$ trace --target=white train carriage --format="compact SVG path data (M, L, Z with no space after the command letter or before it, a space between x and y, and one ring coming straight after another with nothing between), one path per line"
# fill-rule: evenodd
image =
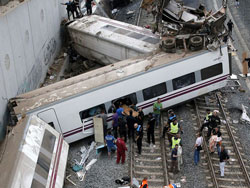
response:
M119 61L138 56L139 55L147 53L152 52L158 49L160 40L158 36L152 33L150 30L122 22L107 18L102 17L95 15L87 16L82 18L75 21L68 26L68 30L71 38L74 43L74 47L78 52L80 54L85 57L96 61L100 63L107 64L115 63Z
M1 187L6 188L16 188L20 187L27 188L63 188L68 153L69 145L63 140L63 136L46 123L33 114L32 116L23 118L13 129L11 134L6 137L6 148L0 166L1 174L0 179Z
M230 63L227 46L220 47L222 48L212 52L205 50L197 52L188 52L183 58L183 54L170 54L162 53L141 57L133 58L110 65L104 67L54 84L16 97L9 101L14 111L13 114L19 117L23 114L35 114L42 119L55 127L55 129L62 133L67 142L73 142L93 134L93 124L92 117L97 114L103 109L108 113L108 122L111 123L112 116L111 109L112 103L116 103L122 100L127 103L133 103L142 108L146 115L153 110L152 105L160 97L164 108L166 108L188 100L225 86L227 78L230 74Z

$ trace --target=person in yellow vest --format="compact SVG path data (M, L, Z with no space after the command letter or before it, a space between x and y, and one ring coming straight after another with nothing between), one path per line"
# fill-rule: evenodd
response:
M202 132L205 127L208 127L210 119L212 115L212 113L210 109L207 109L206 111L206 115L204 119L204 124L203 122L201 129L200 127L200 132Z
M172 146L172 137L176 135L180 132L181 132L181 128L178 122L177 121L176 117L173 121L173 122L170 123L170 125L168 133L168 138L170 145L171 148Z
M142 181L140 188L148 188L148 186L147 177L144 177L144 179Z
M172 137L172 149L176 146L174 145L182 146L180 135L176 135Z

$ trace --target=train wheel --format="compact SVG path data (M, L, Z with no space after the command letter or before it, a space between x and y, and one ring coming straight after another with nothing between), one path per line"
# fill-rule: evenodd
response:
M195 36L191 38L190 39L190 45L194 46L195 47L201 46L202 44L202 37L200 36Z
M166 49L170 49L175 47L175 39L171 38L167 38L164 42L164 46Z

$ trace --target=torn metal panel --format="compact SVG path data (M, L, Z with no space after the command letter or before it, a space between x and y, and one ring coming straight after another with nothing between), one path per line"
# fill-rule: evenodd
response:
M240 119L241 121L246 123L249 124L250 124L250 118L249 117L246 109L248 108L242 104L242 111L243 111Z
M177 1L170 1L167 5L165 9L163 10L165 11L170 15L175 18L175 19L180 20L182 13L183 9L182 11L182 7L181 4L176 2Z

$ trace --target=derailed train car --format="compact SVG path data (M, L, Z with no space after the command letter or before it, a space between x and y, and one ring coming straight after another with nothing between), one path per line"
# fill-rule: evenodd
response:
M226 85L228 77L231 73L229 56L226 44L214 51L203 50L183 53L159 53L125 60L57 83L23 94L9 100L9 105L12 115L12 119L19 119L24 114L34 114L48 123L61 133L67 142L73 142L93 134L93 116L101 112L102 108L108 115L108 123L111 123L112 117L111 108L121 101L128 103L134 103L137 107L142 108L146 115L153 110L152 106L156 99L160 98L164 108L169 107L223 87Z
M1 187L10 188L15 188L19 187L32 188L42 187L47 188L62 188L64 181L69 145L63 140L63 136L46 123L34 115L22 118L12 130L12 132L4 139L6 139L3 145L6 145L0 164L1 173L0 180Z

